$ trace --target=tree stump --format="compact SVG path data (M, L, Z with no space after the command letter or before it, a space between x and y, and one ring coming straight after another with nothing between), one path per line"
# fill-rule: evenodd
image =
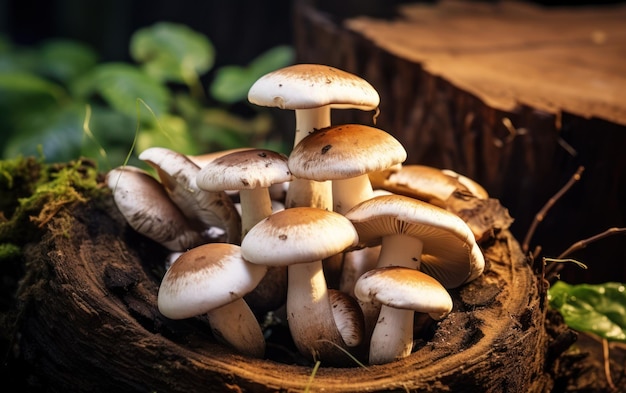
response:
M294 29L298 61L327 64L350 71L366 79L380 92L381 103L376 125L398 137L409 153L407 162L452 169L478 181L509 210L515 219L511 231L517 239L524 239L536 214L581 166L585 168L582 178L544 217L529 245L542 247L544 255L555 257L575 242L614 227L626 227L626 154L626 80L623 73L626 62L626 8L622 5L569 8L558 7L544 8L521 2L440 1L429 4L405 4L399 8L392 8L398 1L375 7L346 6L343 1L296 1ZM571 266L563 270L562 278L571 282L626 281L626 265L616 267L611 261L626 255L623 239L615 237L572 255L590 266L585 272ZM355 111L334 111L333 122L355 122L372 124L372 114Z
M112 198L108 197L62 209L48 224L40 242L28 245L26 274L17 293L18 303L17 338L8 363L10 372L26 385L18 388L31 391L115 392L266 391L322 391L345 392L368 391L452 391L521 392L550 390L553 382L554 341L546 332L545 288L509 232L504 231L484 247L487 265L484 276L452 292L455 308L447 318L417 334L414 352L406 359L381 366L334 368L323 365L314 373L312 364L303 364L271 354L278 352L280 345L268 343L268 359L253 359L236 353L215 341L204 318L170 321L158 312L156 301L166 250L130 229L115 207Z

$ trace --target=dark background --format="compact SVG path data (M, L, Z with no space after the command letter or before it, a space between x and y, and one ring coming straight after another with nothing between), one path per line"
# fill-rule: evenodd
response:
M180 0L111 0L107 1L63 0L0 0L0 34L5 34L14 42L21 45L32 45L51 37L75 39L88 44L100 54L102 61L112 61L129 60L128 45L131 34L136 30L159 21L168 21L182 23L208 36L216 48L216 66L231 64L245 64L264 51L276 45L292 43L292 25L291 14L295 0L206 0L202 1ZM337 16L352 16L358 14L390 15L395 4L410 2L405 0L316 0L319 9L324 9ZM550 5L576 5L610 3L619 3L615 1L575 2L569 1L535 1L531 3ZM432 4L435 1L413 1Z

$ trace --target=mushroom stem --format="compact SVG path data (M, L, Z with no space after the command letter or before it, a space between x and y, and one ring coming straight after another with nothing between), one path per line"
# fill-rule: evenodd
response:
M240 202L242 211L241 215L242 225L242 239L254 225L272 213L272 204L268 188L264 187L257 187L259 188L247 189L243 189L239 191Z
M305 137L315 130L331 126L331 109L330 105L326 105L320 107L309 109L299 109L295 110L296 126L294 141L294 147Z
M345 214L353 207L359 203L373 197L374 195L371 183L367 174L365 174L349 178L332 180L332 185L333 207L335 211L341 214Z
M377 267L394 266L398 266L418 269L420 268L423 245L423 240L409 235L399 234L388 235L383 237Z
M240 298L221 307L212 310L207 313L212 332L217 339L226 343L234 348L241 353L258 358L263 358L265 351L265 340L259 324L255 316L247 304L245 300Z
M332 353L336 353L336 346L342 347L346 346L335 324L326 282L323 272L321 260L313 262L289 265L288 270L288 290L286 308L289 328L296 346L303 355L310 355L313 359L328 358Z
M372 334L370 345L369 360L369 364L385 364L406 357L411 353L413 342L413 327L414 311L398 309L384 305L380 308L379 318Z
M303 179L294 178L287 191L285 206L289 208L293 207L306 206L321 208L328 210L332 210L332 186L330 181L319 182ZM331 109L330 104L316 108L308 109L299 109L295 110L295 114L296 122L293 147L295 147L301 140L315 130L331 126Z
M399 309L382 305L379 310L378 315L374 314L379 309L375 307L364 305L363 310L366 329L374 328L371 333L369 357L369 362L373 364L384 364L408 356L412 350L414 310ZM383 236L377 267L396 266L419 269L423 245L422 240L411 236L400 234ZM377 319L376 324L372 322ZM367 329L366 334L370 333Z

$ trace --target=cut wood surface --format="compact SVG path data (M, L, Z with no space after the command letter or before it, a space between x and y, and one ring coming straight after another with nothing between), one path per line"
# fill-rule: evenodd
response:
M349 13L335 2L322 0L301 0L296 3L294 29L298 61L326 64L357 74L370 82L380 93L380 112L374 124L371 112L334 110L332 123L353 122L374 125L397 137L409 153L406 164L420 164L450 169L476 180L507 208L515 220L510 228L516 239L525 239L536 215L581 166L585 168L582 178L544 217L530 241L530 250L540 246L545 256L555 257L576 241L601 233L609 228L626 226L626 105L626 10L626 5L604 5L581 7L545 7L519 2L440 1L429 4L406 4L393 12L377 10L368 16L359 15L357 6ZM591 245L574 256L592 268L583 271L574 267L564 267L561 277L570 282L598 283L611 280L626 280L626 265L616 267L612 262L626 251L623 239L616 237Z
M556 114L563 111L589 118L596 117L626 126L626 5L617 6L570 8L546 8L523 3L505 1L494 3L443 1L436 6L419 4L408 5L400 8L400 17L390 21L363 17L347 20L346 27L370 39L380 47L402 58L421 63L428 72L446 79L458 87L475 95L494 108L509 111L521 104Z

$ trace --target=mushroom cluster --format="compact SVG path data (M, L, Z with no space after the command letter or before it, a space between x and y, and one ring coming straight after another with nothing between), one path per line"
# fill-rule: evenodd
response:
M251 87L248 97L252 104L294 110L296 122L293 149L288 155L250 147L193 158L159 146L142 151L139 158L156 171L156 177L141 169L127 166L114 169L106 176L116 204L132 228L178 254L163 276L158 295L158 307L163 316L174 319L206 315L216 339L249 356L264 357L265 343L259 321L268 310L284 316L294 344L301 356L330 365L354 365L347 353L370 364L388 363L410 355L413 346L414 320L418 312L438 322L454 309L449 291L481 276L486 264L478 241L511 223L507 218L475 228L455 199L484 201L490 198L478 184L454 172L424 167L402 166L407 156L405 149L391 134L372 126L357 124L331 124L331 109L350 108L378 112L379 95L367 81L345 71L319 64L298 64L266 74ZM340 269L332 270L330 261L339 262Z

